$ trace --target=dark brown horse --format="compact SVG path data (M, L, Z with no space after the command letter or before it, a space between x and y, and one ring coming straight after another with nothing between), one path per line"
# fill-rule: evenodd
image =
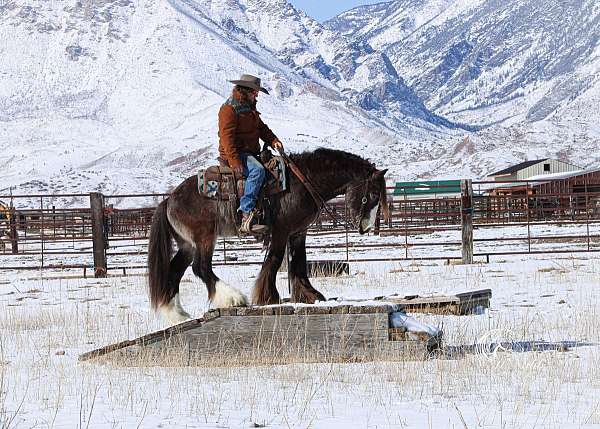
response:
M212 270L212 256L218 236L236 235L236 226L226 222L219 213L217 202L201 196L197 189L197 176L187 179L175 189L171 195L157 207L152 223L149 245L148 264L151 306L172 323L180 322L190 317L183 309L179 301L179 283L186 269L191 263L194 274L202 279L208 290L208 297L214 307L226 307L247 305L247 299L242 293L219 279ZM307 273L305 241L307 228L317 218L321 209L301 181L290 172L287 191L277 196L272 203L274 215L272 235L267 254L253 291L252 302L258 305L279 303L280 299L276 286L276 275L283 260L286 245L289 241L290 266L289 272L292 288L292 301L310 303L326 299L310 283ZM387 217L387 210L384 171L378 171L372 163L348 152L320 148L314 151L290 155L291 159L310 181L320 196L326 201L345 193L351 221L362 235L373 226L379 205ZM178 250L172 258L172 238L176 241Z

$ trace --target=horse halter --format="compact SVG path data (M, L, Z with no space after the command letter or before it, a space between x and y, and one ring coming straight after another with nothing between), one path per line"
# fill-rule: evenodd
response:
M361 201L361 205L359 209L356 217L350 219L353 226L354 227L358 228L363 217L365 213L365 209L368 201L367 195L371 178L367 177L364 182L364 189L363 195ZM347 204L347 194L348 190L355 189L363 185L363 184L360 184L347 189L345 194L346 196L346 206Z

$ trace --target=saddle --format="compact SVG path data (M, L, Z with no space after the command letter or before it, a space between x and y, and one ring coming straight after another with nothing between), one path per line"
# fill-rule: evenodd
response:
M198 190L201 195L207 198L222 201L236 202L239 207L239 200L244 194L245 179L242 177L234 177L232 169L221 161L221 165L211 166L198 172ZM267 172L267 177L261 191L261 197L258 201L258 205L263 198L278 194L287 190L286 167L283 158L279 156L271 156L263 165Z
M212 166L198 172L198 191L204 197L217 201L217 208L220 218L226 220L225 224L233 225L240 226L241 222L241 215L238 210L240 199L244 193L245 179L241 177L234 177L233 171L227 166L223 160L219 159L222 165ZM282 157L273 155L268 151L262 151L261 156L261 161L267 173L265 183L261 189L255 210L255 215L261 225L271 225L273 220L273 212L270 197L283 192L287 189L286 165ZM260 233L257 237L262 237L266 246L269 234Z

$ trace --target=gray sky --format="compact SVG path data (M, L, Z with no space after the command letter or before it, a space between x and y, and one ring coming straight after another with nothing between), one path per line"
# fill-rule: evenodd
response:
M303 10L308 15L321 22L333 17L340 13L360 5L367 4L372 4L382 2L385 0L287 0L297 8Z

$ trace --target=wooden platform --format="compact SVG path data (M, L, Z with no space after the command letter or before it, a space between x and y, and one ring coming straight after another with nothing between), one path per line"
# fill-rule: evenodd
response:
M489 308L492 291L487 289L444 296L398 296L378 297L368 302L361 300L337 303L334 297L329 305L286 305L233 308L211 310L202 317L135 339L111 345L82 354L78 359L82 361L98 358L122 365L143 366L222 366L303 362L390 360L422 359L441 344L441 335L433 337L427 334L417 336L407 333L404 328L395 328L390 325L390 314L397 311L460 315L478 313L480 309Z
M351 302L358 306L360 302L374 301L379 301L398 305L399 310L408 313L422 313L448 315L468 315L477 314L482 310L489 308L492 295L491 289L478 290L450 295L435 295L431 296L409 295L402 296L398 295L382 296L376 297L371 300L359 299L343 299L344 302ZM340 298L330 298L329 301L337 302Z
M427 313L449 315L469 315L479 313L481 310L489 308L492 295L491 289L485 289L450 295L421 296L417 295L400 296L395 295L384 297L376 297L377 300L399 304L405 312L412 313Z
M374 305L318 305L296 306L288 305L219 309L209 311L202 318L190 321L135 339L108 346L82 354L79 359L83 361L95 358L109 359L122 365L145 366L187 366L192 365L207 366L309 362L388 360L422 359L441 344L441 334L436 337L425 335L415 339L409 339L405 330L391 327L389 314L398 310L400 306L395 304L382 303Z

